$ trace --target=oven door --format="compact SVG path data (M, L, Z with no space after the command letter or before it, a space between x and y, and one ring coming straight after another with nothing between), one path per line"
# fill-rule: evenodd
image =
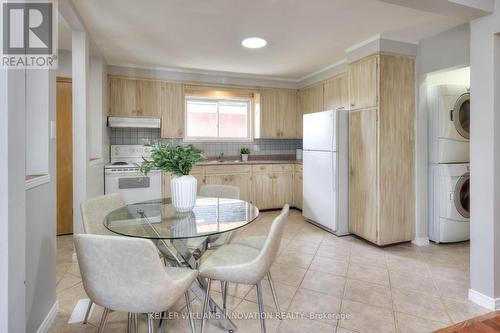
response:
M154 171L145 176L138 172L120 172L114 171L112 172L107 172L105 176L105 194L114 193L120 193L126 204L128 204L162 198L162 189L161 172Z

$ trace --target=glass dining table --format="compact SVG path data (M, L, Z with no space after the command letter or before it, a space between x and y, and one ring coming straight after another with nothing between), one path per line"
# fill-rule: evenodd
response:
M124 236L149 239L155 243L162 255L166 265L197 269L204 252L215 244L219 244L228 238L228 233L248 225L257 219L259 212L258 208L248 202L241 200L210 197L198 197L194 209L190 212L185 213L177 212L168 198L146 201L127 205L113 211L106 216L103 223L106 228L115 234ZM217 315L218 321L222 327L230 332L236 331L236 327L232 321L224 315L221 308L211 299L210 304L212 312ZM192 291L200 300L204 300L206 289L206 281L200 277L192 287Z

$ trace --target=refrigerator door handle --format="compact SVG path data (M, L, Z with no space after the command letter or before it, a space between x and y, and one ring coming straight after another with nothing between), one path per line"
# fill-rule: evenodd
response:
M331 154L332 158L332 186L334 193L336 190L336 167L335 163L336 161L336 157L335 153L333 153Z

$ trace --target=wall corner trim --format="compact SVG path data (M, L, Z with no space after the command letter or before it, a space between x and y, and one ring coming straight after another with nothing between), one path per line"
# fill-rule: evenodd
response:
M51 327L54 322L58 312L58 301L56 301L53 305L51 309L49 311L47 315L37 330L36 333L48 333Z
M411 241L412 243L413 244L417 246L425 246L429 245L429 238L427 237L418 237Z
M499 310L500 310L500 298L492 298L479 292L472 289L469 289L468 296L469 300L475 303L492 311Z

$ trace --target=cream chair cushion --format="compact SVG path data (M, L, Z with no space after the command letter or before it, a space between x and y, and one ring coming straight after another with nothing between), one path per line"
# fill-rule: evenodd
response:
M119 193L113 193L92 198L87 200L81 204L81 211L84 229L85 233L89 234L112 235L116 235L107 229L103 224L104 219L110 212L126 205Z
M152 242L145 239L85 234L80 234L74 236L75 246L85 291L91 300L95 303L111 310L135 313L146 313L166 311L187 291L197 276L197 271L184 268L168 268L164 267Z
M237 244L230 244L222 246L207 258L201 265L199 269L201 276L212 279L245 284L255 284L261 281L268 272L278 253L286 219L289 211L289 206L285 205L280 214L273 222L269 233L261 250L249 246Z

